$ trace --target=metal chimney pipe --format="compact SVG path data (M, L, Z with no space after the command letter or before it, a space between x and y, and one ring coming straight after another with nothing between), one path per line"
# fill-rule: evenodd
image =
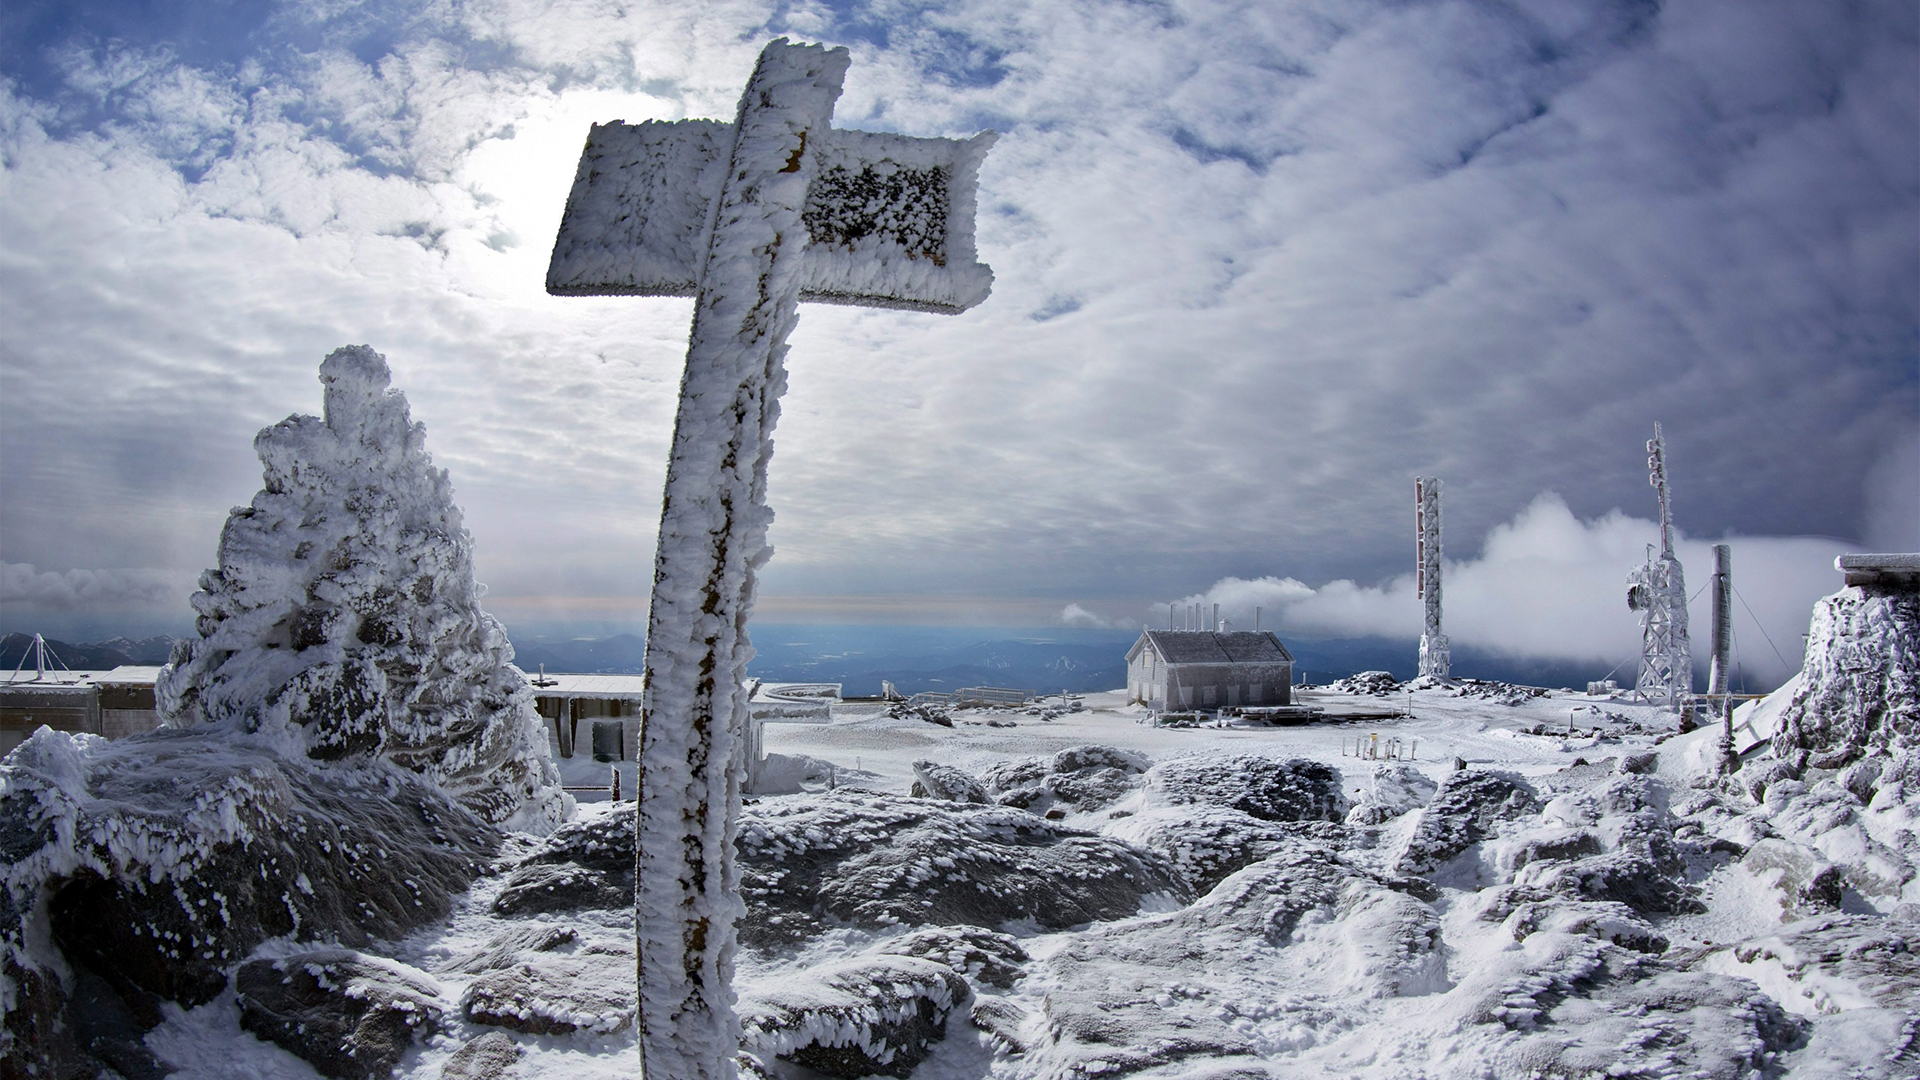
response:
M1217 602L1212 605L1212 616L1211 625L1215 632L1219 632L1220 628L1220 606Z

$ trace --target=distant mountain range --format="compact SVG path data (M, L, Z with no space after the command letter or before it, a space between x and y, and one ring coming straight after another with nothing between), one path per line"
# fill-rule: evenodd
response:
M75 644L46 638L46 645L51 660L69 670L106 670L125 665L159 665L167 661L175 639L167 636L156 636L138 640L116 637L101 642ZM32 634L11 633L0 638L0 672L10 674L17 669L33 669Z

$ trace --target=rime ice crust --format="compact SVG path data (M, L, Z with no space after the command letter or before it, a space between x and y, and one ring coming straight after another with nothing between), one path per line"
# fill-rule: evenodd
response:
M218 568L204 573L193 599L200 639L180 645L157 682L159 708L173 726L217 725L262 734L285 754L322 760L381 757L430 779L488 822L545 831L564 817L567 807L525 676L511 664L513 649L499 623L480 609L471 545L445 471L432 467L423 425L414 422L381 354L363 345L331 352L319 369L325 397L324 417L294 415L256 436L265 485L248 506L233 510L220 539Z
M1805 750L1813 767L1834 769L1871 754L1911 754L1920 748L1920 591L1850 585L1816 603L1811 622L1804 670L1797 690L1786 707L1774 738L1774 754L1788 759Z

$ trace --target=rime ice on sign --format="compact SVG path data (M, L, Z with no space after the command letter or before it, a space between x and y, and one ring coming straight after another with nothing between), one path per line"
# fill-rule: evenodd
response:
M752 651L746 635L758 568L767 561L766 471L785 378L785 345L802 299L957 314L986 299L993 277L976 258L972 229L977 170L993 136L951 140L831 130L829 122L849 60L846 50L792 45L781 38L763 50L732 124L702 121L596 124L586 143L550 265L547 289L557 295L694 295L695 313L666 483L649 622L638 791L636 920L642 1071L676 1080L731 1078L741 1035L730 988L740 901L734 847L744 765L746 702L741 686Z
M404 396L390 388L385 359L368 346L336 349L319 367L325 394L324 417L294 415L256 436L265 484L249 506L234 510L221 534L218 568L205 572L192 599L200 637L180 646L156 683L159 707L174 726L225 725L263 734L289 756L329 759L382 757L433 780L484 819L544 830L564 817L567 806L526 678L510 664L514 653L499 623L480 608L471 547L445 471L434 468Z

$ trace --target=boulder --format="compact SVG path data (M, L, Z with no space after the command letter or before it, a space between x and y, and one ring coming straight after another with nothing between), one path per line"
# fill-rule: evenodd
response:
M1378 825L1425 805L1437 791L1437 783L1413 766L1399 763L1377 763L1345 818L1346 824L1364 826Z
M1332 850L1303 845L1232 874L1189 908L1083 932L1043 961L1035 975L1050 988L1043 1002L1044 1024L1026 1054L1032 1075L1117 1077L1136 1073L1171 1074L1174 1069L1264 1070L1263 1058L1309 1031L1342 1027L1341 1013L1356 1001L1445 990L1447 979L1438 916L1428 904L1394 887L1387 878L1342 862Z
M1741 860L1742 867L1777 891L1781 908L1780 921L1787 922L1841 909L1846 883L1842 868L1825 860L1816 852L1801 845L1777 838L1763 838L1749 848Z
M1803 753L1814 768L1840 768L1868 754L1883 753L1906 758L1920 752L1920 591L1910 586L1851 585L1815 603L1801 679L1781 714L1773 736L1773 753L1784 759Z
M906 1078L928 1055L931 1045L945 1037L949 1014L969 1000L968 985L945 964L903 956L871 956L825 965L747 990L739 1007L744 1049L753 1054L785 1060L820 1073L849 1080L876 1075Z
M1150 809L1105 825L1103 833L1161 854L1176 868L1185 884L1196 896L1205 895L1228 876L1288 848L1291 837L1280 823L1265 821L1239 810L1199 803Z
M502 1032L492 1030L466 1043L448 1059L442 1070L441 1080L503 1080L522 1054L521 1048Z
M886 942L874 950L877 954L909 956L941 963L970 982L982 982L1000 989L1009 989L1024 973L1024 966L1031 958L1012 935L971 926L929 927Z
M992 801L986 789L978 779L961 769L927 760L913 762L912 768L916 778L912 795L923 797L969 803L988 803Z
M296 415L260 433L254 444L264 467L263 487L248 506L233 511L220 537L218 568L206 571L192 599L199 637L180 643L156 682L157 707L168 724L257 734L291 758L388 761L442 787L483 820L526 828L551 829L569 810L527 679L512 663L513 650L500 623L482 609L472 566L472 547L445 470L435 469L403 395L387 388L391 376L382 355L362 346L336 349L320 366L325 418Z
M599 909L628 909L634 904L635 860L634 817L630 807L623 809L617 804L609 804L562 826L543 838L509 875L493 906L496 914L509 915Z
M128 1016L142 1031L159 1023L161 1001L192 1007L211 999L228 985L227 970L268 939L326 940L361 948L374 939L394 939L444 916L499 848L499 834L433 784L384 762L327 763L285 758L257 742L221 731L164 729L115 741L41 730L0 763L0 882L0 954L11 971L74 969L92 974L83 986L109 988L114 1003L76 996L70 1005L91 1017ZM56 1055L60 1034L31 1020L39 1011L9 1011L9 1058ZM35 980L45 992L36 1003L52 1017L70 1012L61 978ZM95 1021L76 1016L79 1031Z
M1686 880L1686 855L1674 838L1675 827L1656 789L1657 781L1642 775L1618 775L1595 790L1558 796L1543 811L1544 826L1516 834L1503 843L1497 860L1513 869L1513 881L1570 897L1621 903L1643 914L1678 914L1705 910L1694 887Z
M443 1012L438 1003L442 990L430 975L397 962L345 949L322 949L271 960L250 960L236 968L234 980L241 1027L312 1064L323 1075L344 1080L384 1080L414 1041L439 1029Z
M844 790L820 795L765 798L745 808L738 842L741 888L747 909L740 928L742 942L754 948L799 942L829 922L867 928L936 925L996 927L1014 920L1031 920L1038 928L1057 929L1136 914L1147 895L1162 894L1183 901L1190 896L1173 867L1159 856L1114 839L1071 831L1016 808L943 802Z
M1265 821L1342 821L1349 808L1340 771L1327 764L1301 759L1284 760L1257 755L1216 753L1189 756L1158 764L1146 776L1149 802L1160 805L1203 804L1233 808Z
M1137 788L1142 774L1151 766L1151 760L1136 752L1092 744L1065 749L1051 756L996 763L982 777L989 794L998 802L1043 814L1054 808L1084 811L1098 809L1116 802Z
M1498 824L1537 810L1540 802L1532 786L1517 773L1471 769L1448 774L1439 784L1431 801L1423 808L1395 863L1401 874L1429 874L1493 834Z
M484 972L470 984L461 1001L462 1012L469 1021L535 1035L556 1035L581 1031L601 1036L621 1032L633 1025L636 1014L633 955L630 947L591 946L575 953L523 954L519 961Z

